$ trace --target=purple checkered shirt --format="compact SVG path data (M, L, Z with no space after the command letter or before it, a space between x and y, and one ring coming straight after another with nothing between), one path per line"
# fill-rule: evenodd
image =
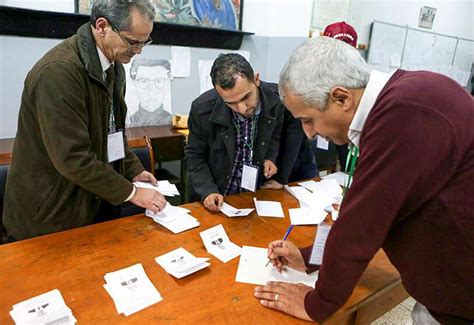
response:
M242 192L241 183L242 173L244 162L249 165L253 165L252 160L253 159L252 154L254 142L256 141L258 129L258 119L261 109L259 104L254 115L248 118L244 118L243 116L232 111L233 115L233 120L235 132L236 132L235 145L236 150L234 162L231 175L227 186L224 195L228 195Z

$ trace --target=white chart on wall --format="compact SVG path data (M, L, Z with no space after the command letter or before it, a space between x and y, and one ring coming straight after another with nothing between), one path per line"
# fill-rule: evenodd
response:
M374 68L378 70L387 72L399 68L407 70L426 70L441 73L455 80L464 86L467 86L471 75L471 67L474 60L474 41L436 33L419 30L410 27L375 21L372 25L368 56L368 63Z

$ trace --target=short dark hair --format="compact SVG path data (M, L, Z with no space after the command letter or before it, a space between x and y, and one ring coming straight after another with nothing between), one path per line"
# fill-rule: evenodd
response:
M169 60L159 59L149 59L137 57L132 61L130 69L130 77L134 80L135 80L138 68L141 66L160 66L166 69L169 75L170 73L171 67L170 62Z
M235 81L239 76L245 78L250 81L253 81L254 77L254 73L253 69L250 64L242 55L235 53L229 53L227 54L220 54L213 64L210 74L212 82L214 86L218 85L224 89L232 89L235 85Z
M148 17L152 22L155 18L155 8L149 0L95 0L91 10L90 21L93 26L95 26L97 19L102 17L106 18L113 27L117 28L118 31L125 31L129 30L130 24L130 10L133 8L139 11L143 17Z

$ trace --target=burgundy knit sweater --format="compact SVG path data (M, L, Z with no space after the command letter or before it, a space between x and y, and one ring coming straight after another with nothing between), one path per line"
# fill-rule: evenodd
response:
M336 311L348 298L361 275L376 252L382 247L392 263L400 273L404 285L408 293L428 308L433 316L442 323L465 322L474 323L474 99L454 81L441 75L424 71L412 72L398 70L390 79L379 95L367 119L361 134L359 159L352 186L346 195L338 219L334 224L328 237L316 287L305 296L305 309L313 320L322 321ZM311 251L310 247L301 250L307 262ZM315 269L312 265L307 264L308 268Z

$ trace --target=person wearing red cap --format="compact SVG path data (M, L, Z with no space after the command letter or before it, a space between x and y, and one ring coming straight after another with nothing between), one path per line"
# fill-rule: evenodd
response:
M357 46L357 40L358 36L354 28L350 25L345 22L337 22L327 26L323 32L323 36L331 37L332 38L341 40L355 47Z

